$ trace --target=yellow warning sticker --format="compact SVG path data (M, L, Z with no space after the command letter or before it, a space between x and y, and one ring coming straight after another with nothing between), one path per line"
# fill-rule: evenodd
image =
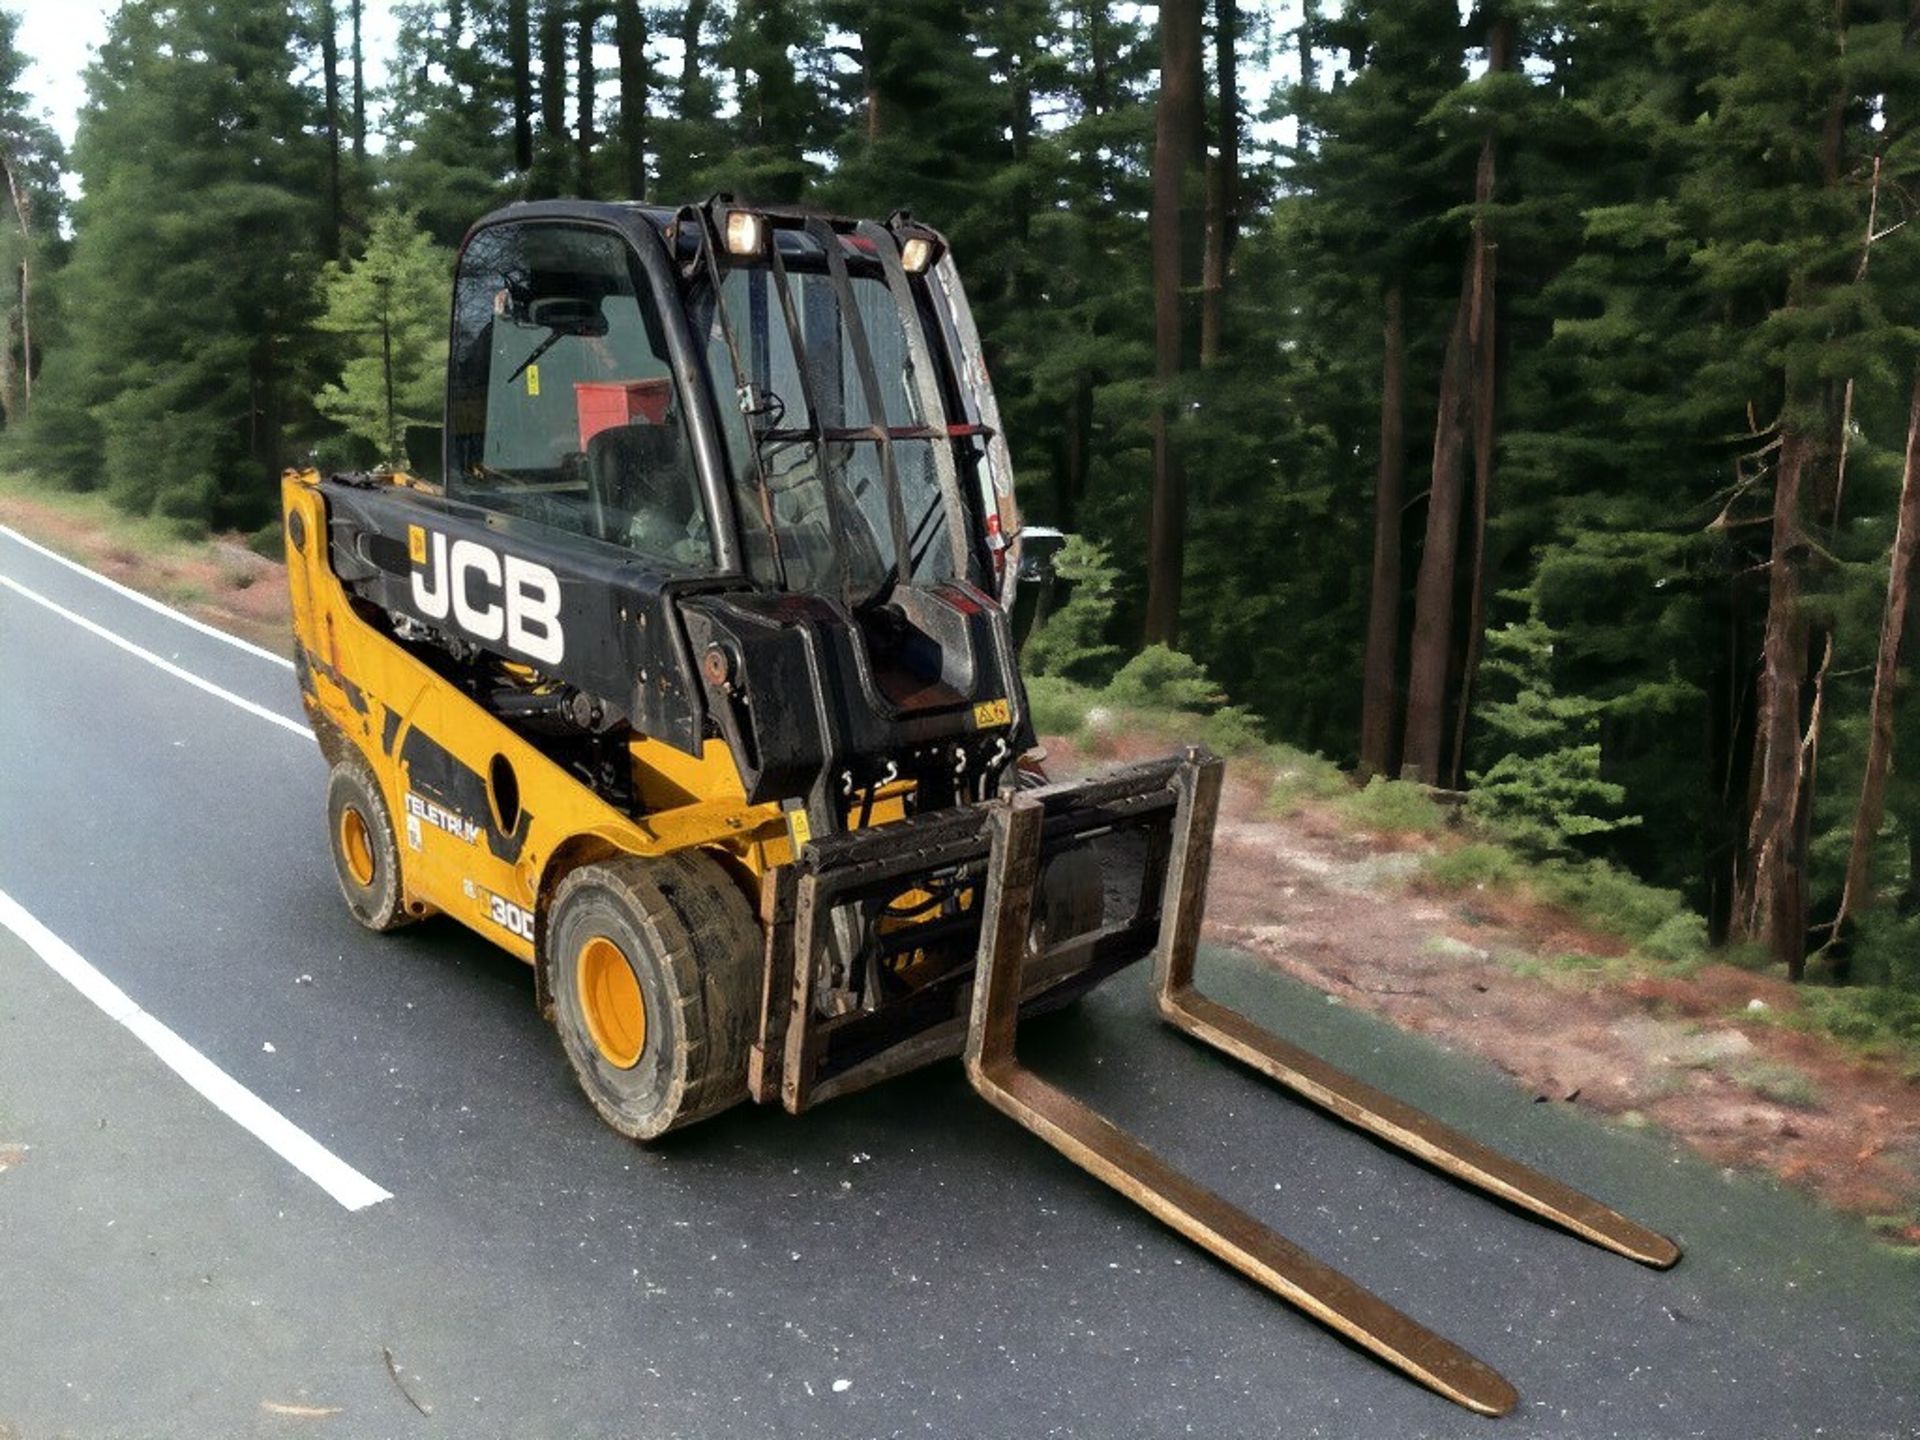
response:
M1006 697L977 703L973 708L973 719L976 730L1007 725L1011 722L1009 701Z
M791 847L796 853L810 841L810 824L807 812L804 807L796 806L786 811Z
M529 364L525 369L526 392L529 396L536 397L540 395L540 373L538 364Z
M417 525L408 525L408 548L410 559L413 564L424 564L427 557L426 535L424 529Z

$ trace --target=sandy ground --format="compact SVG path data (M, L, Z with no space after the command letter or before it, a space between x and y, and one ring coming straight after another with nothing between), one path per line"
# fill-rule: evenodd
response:
M1419 854L1404 838L1363 835L1329 810L1309 808L1282 820L1267 814L1260 791L1230 766L1212 870L1206 926L1212 938L1250 951L1334 998L1488 1059L1546 1103L1583 1105L1628 1125L1659 1124L1722 1166L1769 1171L1845 1212L1909 1219L1886 1232L1896 1244L1920 1241L1920 1085L1891 1063L1863 1058L1834 1041L1769 1023L1800 1003L1791 984L1721 964L1684 978L1623 973L1623 967L1583 966L1567 957L1615 958L1623 947L1584 930L1566 914L1493 895L1427 892L1418 884ZM1049 763L1067 773L1094 761L1055 741ZM1101 744L1113 759L1153 753L1151 741Z

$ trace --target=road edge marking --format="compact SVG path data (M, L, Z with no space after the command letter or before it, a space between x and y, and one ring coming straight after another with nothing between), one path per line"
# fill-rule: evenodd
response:
M10 526L0 524L0 534L21 544L31 550L68 568L149 609L205 634L291 671L294 667L292 661L243 638L200 620L111 578L26 536Z
M197 1050L173 1030L134 1002L125 992L0 889L0 925L12 933L56 973L116 1023L127 1030L202 1097L328 1193L347 1210L356 1211L392 1198L392 1194L337 1156Z
M92 620L64 607L6 575L0 575L0 584L165 672L187 683L304 738L313 739L313 733L307 726L227 690L130 641Z

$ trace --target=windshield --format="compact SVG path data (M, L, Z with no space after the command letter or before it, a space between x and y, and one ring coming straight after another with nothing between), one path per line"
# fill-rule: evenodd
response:
M467 245L457 281L449 400L451 496L558 530L613 544L658 562L686 568L710 568L714 551L679 395L653 293L636 271L625 241L611 231L528 221L491 226Z
M892 293L879 273L852 271L847 278L853 313L846 313L833 278L821 261L799 254L787 261L787 288L799 354L790 331L775 270L769 265L736 266L723 274L718 307L707 296L708 363L717 384L734 375L746 404L723 404L748 573L755 580L792 589L843 595L853 605L872 599L903 575L912 583L934 583L956 574L935 446L953 450L942 417L923 414L909 341ZM861 338L872 360L872 394L858 359ZM901 512L894 516L886 475L890 458Z

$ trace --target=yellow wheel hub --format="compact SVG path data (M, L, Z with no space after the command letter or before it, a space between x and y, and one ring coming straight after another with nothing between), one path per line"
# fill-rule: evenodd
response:
M371 886L375 872L375 860L369 831L365 818L357 809L349 805L342 808L339 824L339 845L348 870L357 885L364 887Z
M577 988L589 1034L602 1057L616 1068L629 1069L636 1065L646 1044L647 1020L645 999L630 961L616 944L604 936L593 936L581 947L577 959Z

